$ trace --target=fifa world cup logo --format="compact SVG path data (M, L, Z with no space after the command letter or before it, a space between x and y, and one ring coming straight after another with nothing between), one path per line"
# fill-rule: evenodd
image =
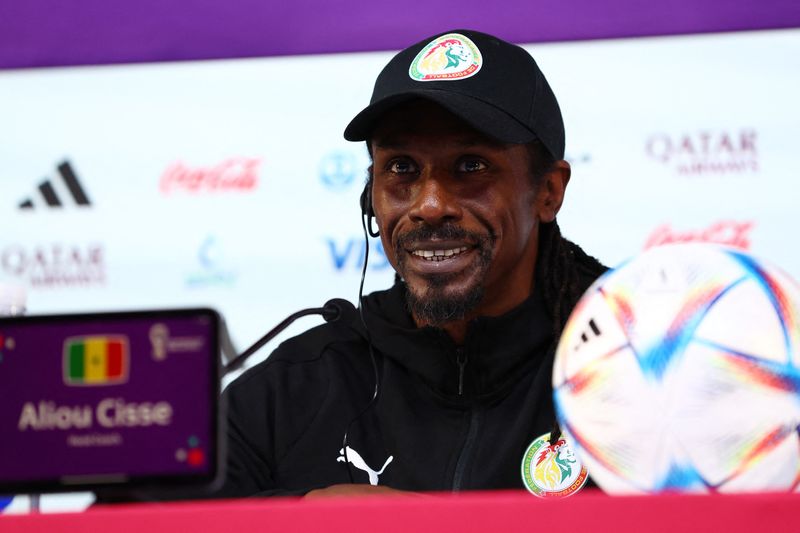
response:
M161 323L157 323L152 326L149 331L149 337L152 347L152 357L157 360L163 360L167 357L169 337L169 330L165 324Z

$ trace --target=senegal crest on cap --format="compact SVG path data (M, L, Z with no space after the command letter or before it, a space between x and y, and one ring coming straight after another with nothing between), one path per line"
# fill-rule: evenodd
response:
M441 81L465 79L474 75L479 71L482 65L482 56L476 45L466 36L456 33L452 33L438 37L425 46L417 55L411 63L409 70L410 77L417 81Z
M550 434L546 433L533 441L524 453L521 467L523 483L528 490L535 495L543 498L566 497L580 490L586 482L588 474L585 468L573 453L567 441L563 437L551 445L549 441Z

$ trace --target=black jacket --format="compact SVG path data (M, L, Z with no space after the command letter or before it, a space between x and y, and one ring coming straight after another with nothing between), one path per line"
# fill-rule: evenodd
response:
M268 359L250 370L228 387L228 458L226 482L218 496L296 494L342 482L375 483L400 489L422 491L522 488L521 465L523 453L533 439L551 429L554 420L551 382L554 330L539 292L502 317L476 319L470 324L463 348L458 348L444 331L434 328L416 328L405 306L403 286L399 283L387 291L374 293L365 298L364 315L379 375L379 395L371 404L375 382L366 332L356 312L333 323L322 325L283 343ZM347 461L343 456L343 438L347 430ZM370 475L358 457L374 472Z

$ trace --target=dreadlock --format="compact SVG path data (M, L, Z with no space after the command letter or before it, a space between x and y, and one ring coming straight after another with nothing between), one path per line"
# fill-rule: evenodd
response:
M541 290L546 304L552 316L555 336L557 341L572 310L591 283L608 269L596 259L587 254L577 245L562 236L557 221L540 224L538 264L540 271L536 290Z
M587 254L577 245L562 236L556 221L540 224L538 265L539 275L535 290L541 290L545 303L551 314L553 327L553 341L548 350L550 366L553 364L555 352L567 319L580 298L592 282L608 269L596 259ZM554 445L561 437L561 429L556 418L554 416L549 442Z
M572 310L589 285L608 269L595 258L587 254L576 244L563 237L556 220L540 224L537 266L539 273L536 290L541 290L546 304L553 320L555 342L557 343L566 322ZM534 188L541 186L543 178L555 165L556 159L538 140L527 144L530 172Z
M537 263L538 274L535 289L541 291L545 304L551 315L553 330L553 341L548 349L549 359L551 366L564 327L573 309L592 282L608 269L595 258L585 253L578 245L563 237L556 220L551 222L540 224ZM531 173L534 186L539 186L543 177L555 164L556 160L538 141L528 144ZM561 436L561 428L554 417L549 442L554 445Z

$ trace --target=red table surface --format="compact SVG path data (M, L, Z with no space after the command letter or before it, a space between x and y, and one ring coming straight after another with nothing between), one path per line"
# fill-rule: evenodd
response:
M382 532L429 531L456 531L460 533L478 531L539 531L553 533L566 531L663 532L702 531L732 533L765 531L771 533L783 531L800 532L800 495L776 494L693 496L674 495L627 497L610 497L597 492L585 491L568 499L543 501L523 492L491 492L393 497L380 496L306 500L285 498L114 505L98 506L81 513L0 516L0 532L95 532L176 533L274 531Z

